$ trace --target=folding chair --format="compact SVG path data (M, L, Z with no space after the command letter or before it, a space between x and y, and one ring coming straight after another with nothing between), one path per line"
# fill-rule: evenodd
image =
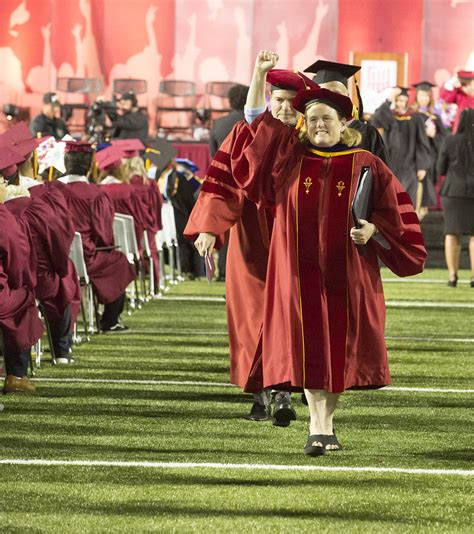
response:
M187 131L192 133L195 125L197 101L196 90L196 85L193 81L177 80L165 80L160 83L159 89L160 93L157 99L156 120L157 131L161 130L174 132L179 131L183 132Z
M162 204L162 210L161 214L163 227L163 244L166 245L169 254L170 274L170 283L177 284L179 280L177 279L176 272L176 266L178 269L178 277L182 279L181 267L179 255L177 235L174 212L174 208L170 202L167 201Z
M88 275L83 252L82 238L80 233L75 232L73 241L71 247L69 257L73 261L80 283L83 293L82 297L84 297L84 289L87 301L85 304L84 298L81 298L81 312L86 340L89 341L91 335L95 334L94 323L95 321L97 324L97 329L98 331L97 308L94 296L92 284Z
M145 285L145 289L146 293L144 293L150 297L148 298L153 298L155 294L154 266L153 261L150 245L146 231L143 234L142 244L144 251L145 256L148 260L149 270L148 275L149 273L149 279L148 292L146 288L146 282Z
M164 252L163 248L164 240L164 233L162 229L155 234L155 240L158 253L160 268L160 282L159 286L160 292L168 290L166 286L166 275L164 265L165 265L164 258Z
M204 99L204 108L211 124L216 119L231 111L228 99L228 94L230 89L238 84L235 82L212 81L206 83Z
M126 255L129 262L136 267L136 269L141 282L144 278L144 274L139 251L135 232L135 228L133 216L117 213L114 216L114 238L115 236L115 228L118 232L116 240L116 244L121 246L122 250ZM145 294L142 287L142 291L140 294L137 277L135 278L131 292L134 298L131 301L131 307L140 309L141 307L140 301L145 301Z

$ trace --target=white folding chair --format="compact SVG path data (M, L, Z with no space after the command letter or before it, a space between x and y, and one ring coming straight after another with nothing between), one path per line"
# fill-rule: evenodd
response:
M137 265L137 257L139 258L138 248L135 234L133 217L128 215L115 213L114 217L113 226L115 244L120 247L122 253L126 256L129 263L135 266ZM129 288L129 294L130 308L132 309L136 309L141 307L138 301L138 286L136 278ZM132 228L132 232L130 234L130 224ZM130 316L130 309L127 309L128 313Z
M75 232L69 255L70 258L73 262L80 282L81 288L85 289L87 300L86 304L84 301L83 295L81 295L81 311L86 339L90 341L90 335L94 335L94 324L97 318L96 316L97 312L92 285L89 278L85 262L81 234L77 232Z
M142 243L143 248L145 257L148 259L149 269L148 273L149 275L149 284L148 286L149 290L146 294L152 299L155 294L154 266L151 249L148 237L146 230L143 234ZM146 283L145 285L145 291L146 289Z
M167 201L163 203L161 212L163 228L163 244L165 244L169 254L170 274L170 281L173 285L179 283L176 277L175 266L178 268L178 279L182 279L181 266L179 255L177 233L173 205Z
M164 255L163 246L165 242L163 230L159 230L155 235L155 240L158 253L160 268L160 291L167 291L168 289L166 286L166 278L164 266L165 265L164 260Z

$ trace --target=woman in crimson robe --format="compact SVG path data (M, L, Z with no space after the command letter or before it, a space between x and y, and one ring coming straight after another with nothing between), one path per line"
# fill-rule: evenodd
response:
M400 277L422 272L426 255L418 220L409 197L394 175L379 158L364 150L351 147L360 143L360 134L345 127L352 116L352 104L349 98L324 89L299 91L292 105L304 114L307 126L303 133L287 128L267 112L241 130L231 153L232 175L248 198L259 205L275 207L275 214L267 274L261 356L254 361L252 376L254 391L264 387L305 391L310 411L310 434L304 453L314 456L342 448L333 431L333 417L340 394L350 388L379 388L391 383L384 337L385 307L378 261L382 261ZM368 172L373 176L370 198L373 207L367 214L368 221L361 216L357 230L351 212L351 204L359 188L359 178Z
M89 183L87 175L92 163L92 149L90 144L86 143L66 142L65 166L68 174L59 180L67 185L62 190L68 205L76 231L81 234L86 267L99 303L104 304L104 311L101 318L101 330L105 332L117 333L129 330L120 323L120 316L123 310L125 301L125 290L134 279L136 275L134 270L123 253L114 248L113 226L114 210L111 200L96 184Z

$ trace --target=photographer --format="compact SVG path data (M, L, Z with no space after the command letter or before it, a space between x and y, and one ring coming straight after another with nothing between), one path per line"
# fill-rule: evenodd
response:
M65 135L69 133L66 123L60 118L56 116L57 112L61 107L57 94L53 92L44 93L43 99L42 112L31 120L29 128L34 137L45 137L51 135L57 140L61 139Z
M104 110L112 122L112 126L114 130L112 138L128 139L132 138L139 139L145 144L148 137L148 116L139 109L136 95L132 92L128 92L123 94L117 103L117 109L113 110L109 108Z

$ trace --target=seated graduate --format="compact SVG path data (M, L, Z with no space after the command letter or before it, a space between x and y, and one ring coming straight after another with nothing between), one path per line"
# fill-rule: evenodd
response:
M7 193L7 208L17 219L22 227L27 228L31 247L35 254L37 282L35 293L42 306L42 310L49 323L56 363L65 364L72 362L72 331L80 309L81 294L79 281L72 261L68 256L74 236L74 226L64 197L59 187L50 187L42 182L41 178L33 178L35 173L32 155L28 154L27 159L18 166L19 172L14 181L19 187L9 186ZM18 140L22 137L23 146L26 147L26 139L22 136L24 128L16 124L6 133L10 138ZM29 150L36 144L36 140L30 138Z
M147 227L147 206L135 188L131 184L123 162L125 154L121 148L114 145L111 145L96 153L96 158L99 171L98 182L102 190L106 192L113 204L115 213L124 214L132 216L134 220L135 232L139 251L141 256L143 255L143 234Z
M353 105L349 98L325 89L300 90L293 101L293 107L305 115L305 127L300 131L286 127L267 112L240 130L230 156L233 177L251 201L276 209L269 256L264 307L262 353L253 365L254 390L269 387L305 391L310 411L310 435L305 447L305 454L315 456L342 448L334 433L333 418L340 394L348 389L383 387L391 382L384 336L385 308L379 264L379 259L400 277L416 274L423 270L426 254L418 221L409 197L394 175L380 159L369 152L355 147L361 142L360 133L346 127L352 116Z
M159 279L160 267L157 247L155 237L157 232L162 229L161 210L163 199L158 187L156 180L148 178L144 161L138 152L145 149L145 145L138 139L129 139L127 140L112 140L112 145L119 146L125 153L125 167L126 173L133 187L135 187L146 207L146 231L153 261L155 282L157 288L159 285Z
M6 374L3 393L33 393L37 390L27 377L32 345L36 343L43 333L43 326L36 307L34 290L35 280L35 274L30 264L31 251L27 237L8 210L2 204L6 194L8 179L17 172L15 164L20 162L23 157L4 147L0 147L0 328Z
M73 142L67 141L64 161L67 174L58 180L66 185L62 190L74 223L75 231L81 233L85 262L89 276L99 303L104 304L104 311L102 315L100 327L103 332L123 332L129 329L120 323L120 316L124 308L125 300L125 291L129 284L135 279L136 273L124 254L114 248L113 226L114 208L110 199L104 191L97 185L89 182L88 177L92 167L93 153L92 146L88 143Z

